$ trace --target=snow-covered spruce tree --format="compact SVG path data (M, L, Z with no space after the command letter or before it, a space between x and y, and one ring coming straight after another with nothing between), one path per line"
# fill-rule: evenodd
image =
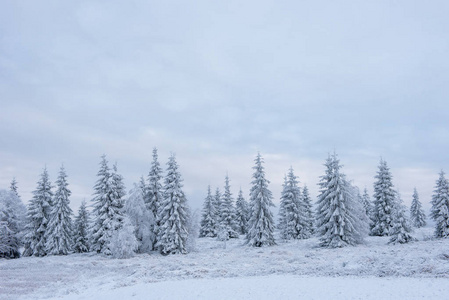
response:
M248 205L245 199L244 199L242 190L240 188L238 196L236 200L236 210L237 228L237 232L240 234L247 234L248 230Z
M285 178L281 195L279 214L279 226L281 237L285 240L310 238L311 230L306 206L302 198L302 195L299 187L297 178L294 174L293 168L290 168L288 175Z
M53 198L47 229L45 233L46 237L46 253L52 255L67 255L72 249L72 240L73 232L71 215L72 217L72 212L69 199L71 192L68 188L67 176L63 165L60 170L56 184L56 191Z
M52 202L53 195L51 183L49 179L47 169L45 168L37 184L37 188L33 192L33 197L30 201L28 206L26 226L25 230L26 232L24 239L25 239L25 245L23 255L26 256L44 256L47 254L46 247L46 238L45 231L46 233Z
M139 245L138 241L134 233L135 229L128 217L126 215L122 217L121 224L119 227L114 228L111 235L111 238L108 244L112 257L122 259L129 258L133 256Z
M126 190L125 186L123 182L123 176L118 173L117 167L117 163L115 163L112 170L111 175L111 186L113 198L113 205L117 208L117 212L114 216L115 230L123 225L124 215L125 213L124 208L125 202Z
M109 246L109 242L111 241L112 231L116 230L122 225L124 212L123 205L124 188L121 176L117 173L116 168L111 172L104 154L100 163L100 171L97 173L98 179L94 187L94 198L92 199L94 207L93 211L94 223L92 234L91 250L110 255L111 253Z
M253 178L252 185L250 192L250 218L248 224L248 232L246 236L246 241L248 245L258 247L276 245L273 232L274 232L274 227L273 214L269 208L274 205L272 201L272 194L268 187L269 182L265 177L265 173L263 165L263 160L259 152L255 160L255 161Z
M229 178L226 174L224 192L222 196L221 204L220 209L220 216L219 227L227 233L226 235L222 235L225 239L234 238L238 238L237 227L238 227L235 213L235 209L233 203L232 194L230 190Z
M215 208L215 216L217 227L217 231L218 229L221 218L221 206L222 196L219 188L217 186L213 200L213 204ZM218 231L217 232L218 234Z
M361 197L361 201L365 211L366 216L367 216L370 221L372 220L372 212L373 210L369 194L367 189L365 186L363 194Z
M15 176L11 182L10 186L10 190L13 192L18 196L19 196L18 191L17 182L15 178Z
M431 202L432 203L431 214L432 219L435 221L435 236L439 238L445 238L449 237L449 183L443 174L445 174L442 170L439 175Z
M200 224L200 230L199 237L217 237L217 229L216 214L213 197L212 197L210 185L208 187L207 195L204 201L201 221Z
M144 200L145 190L145 184L144 179L142 176L140 183L134 185L133 189L130 190L128 199L125 204L125 211L131 223L134 227L136 237L139 244L137 252L142 253L147 253L153 250L153 242L155 239L154 234L152 230L155 222L153 212L149 209L148 209Z
M26 210L17 193L13 191L0 190L0 258L16 258L20 257L20 252L19 250L22 244L21 237L22 239L21 232L23 228L23 222L25 218Z
M77 253L82 253L89 252L90 248L89 241L89 213L87 210L85 200L81 204L74 222L74 251Z
M405 214L406 209L404 205L399 192L396 192L396 199L394 204L393 217L393 226L390 234L391 238L390 237L389 243L394 244L400 243L401 244L416 240L410 234L412 230L408 220Z
M344 174L340 172L341 166L335 153L325 161L326 173L322 176L319 184L320 188L320 193L317 204L317 232L320 239L320 245L324 247L334 248L361 243L366 232L366 225L362 221L362 216L359 215L362 209L357 199L356 189L347 181Z
M314 218L312 206L312 201L310 196L309 193L308 187L305 185L304 184L302 195L302 200L305 206L307 218L308 218L308 227L311 234L312 234L315 232L314 223Z
M378 172L375 177L377 180L374 184L374 196L372 216L371 235L378 236L389 236L393 225L393 210L395 203L395 192L393 188L392 176L386 162L382 159L381 159Z
M414 189L413 198L410 210L410 216L411 222L414 227L419 228L424 227L426 224L426 216L422 208L422 205L419 199L419 196L417 191L415 187Z
M155 238L152 245L153 250L156 250L155 246L156 244L157 234L159 223L157 215L162 201L163 201L163 196L161 180L162 178L162 169L158 160L158 155L157 148L153 148L153 159L148 177L148 191L145 197L145 201L147 208L152 211L155 222L152 226L151 229Z
M167 164L167 173L164 181L163 198L158 213L159 228L157 234L157 241L156 245L162 255L166 255L171 254L186 253L186 243L188 236L188 230L187 226L188 220L188 209L185 196L182 190L182 180L181 175L178 170L178 166L174 155L172 153Z

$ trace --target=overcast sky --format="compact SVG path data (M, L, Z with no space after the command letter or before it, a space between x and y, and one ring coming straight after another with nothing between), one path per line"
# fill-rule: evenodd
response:
M157 146L163 168L171 152L176 153L189 202L195 208L201 207L208 184L222 187L225 175L229 173L234 197L241 185L247 198L254 157L258 151L262 153L276 204L279 200L283 176L292 165L302 184L307 184L315 198L320 174L324 172L323 163L329 152L337 151L347 175L361 188L368 187L370 195L380 157L387 161L406 204L410 203L413 187L417 187L426 209L440 169L449 170L449 1L278 1L12 1L0 0L0 188L8 188L12 178L16 177L22 199L27 203L43 169L46 165L54 183L61 163L66 167L72 192L72 206L76 211L82 199L90 200L101 154L105 153L111 163L117 162L128 188L149 171L152 148Z

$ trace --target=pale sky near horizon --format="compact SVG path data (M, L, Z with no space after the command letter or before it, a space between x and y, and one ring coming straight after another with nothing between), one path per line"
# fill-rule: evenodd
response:
M27 203L45 164L54 183L60 164L65 164L72 193L72 207L76 211L82 199L90 200L101 154L105 153L111 163L117 162L128 189L149 171L153 146L157 147L163 168L171 152L175 152L185 183L185 190L192 207L200 209L208 185L223 187L225 174L229 173L234 197L241 185L247 199L254 158L259 150L263 156L275 203L278 203L284 174L292 165L302 184L307 184L315 200L317 186L327 154L336 150L348 177L362 189L366 186L372 196L372 187L380 156L386 160L393 174L394 183L408 205L414 186L418 188L424 206L428 209L431 194L440 169L449 171L449 57L449 2L445 1L73 1L0 1L0 188L8 188L12 178L16 176L23 201Z

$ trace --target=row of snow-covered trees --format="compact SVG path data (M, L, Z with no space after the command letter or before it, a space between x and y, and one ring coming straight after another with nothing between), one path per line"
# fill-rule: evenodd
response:
M74 221L69 199L72 194L68 187L67 175L63 167L61 167L54 192L46 168L42 173L24 216L24 209L19 210L21 202L17 192L16 181L12 183L10 192L1 191L0 196L0 257L19 257L19 247L24 246L23 256L65 255L71 252L84 252L93 251L118 257L130 256L134 252L158 251L163 254L186 253L189 247L189 234L195 231L195 226L191 222L191 216L183 190L182 178L174 155L170 156L165 177L158 161L157 149L154 148L152 165L146 182L143 176L139 184L135 184L127 197L122 177L118 172L116 163L111 170L104 154L102 157L92 200L92 212L88 211L86 203L82 203Z
M151 168L147 179L142 178L127 194L116 164L110 168L104 155L101 160L92 201L92 212L88 211L86 203L82 203L74 221L70 203L70 193L66 171L61 167L54 189L45 168L26 210L17 192L17 182L13 180L10 191L0 190L0 257L18 257L20 247L24 247L23 256L63 255L73 252L83 252L94 251L118 257L126 257L135 252L158 251L163 254L186 253L192 246L196 232L196 220L188 208L177 163L173 154L169 159L164 177L154 148ZM307 187L301 188L292 167L285 176L280 204L278 227L282 240L310 238L313 234L319 237L321 245L325 247L339 247L360 243L365 235L390 236L391 243L404 243L412 240L410 221L416 227L425 226L426 220L416 188L414 192L409 221L399 194L394 188L391 173L385 161L381 160L374 185L374 200L370 201L366 188L362 196L344 174L338 158L336 154L329 156L325 163L325 174L320 177L319 192L314 213ZM268 187L269 183L265 176L262 157L258 153L255 162L248 204L240 190L234 206L229 179L226 175L223 195L218 188L213 196L210 186L204 204L199 233L199 237L217 237L222 240L245 235L247 244L258 247L275 244L272 194ZM449 237L449 183L441 171L433 196L431 216L435 222L435 236L441 238Z
M320 239L320 245L327 247L339 247L361 243L367 234L378 236L390 236L390 243L404 243L415 239L410 235L411 229L410 220L414 227L426 226L426 219L416 188L414 192L409 221L399 193L394 188L391 173L385 161L381 160L374 187L374 200L371 201L366 188L361 196L358 188L353 186L342 171L342 167L336 154L332 154L325 162L325 174L320 177L320 188L314 215L307 187L300 188L292 167L285 177L280 201L278 229L280 230L280 237L284 240L309 238L315 233ZM200 237L216 237L223 239L235 237L239 234L246 234L246 243L255 246L272 245L276 243L273 235L274 225L273 216L270 207L274 206L262 164L263 160L260 155L256 157L249 205L247 205L240 190L234 209L227 175L225 181L225 192L222 196L218 189L213 197L209 186L207 196L204 202L200 233ZM436 237L447 237L449 220L448 214L449 204L448 183L441 172L432 201L432 216L436 223Z

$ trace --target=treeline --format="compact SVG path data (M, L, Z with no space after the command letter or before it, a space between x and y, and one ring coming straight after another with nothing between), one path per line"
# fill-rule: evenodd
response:
M409 219L399 193L394 188L392 175L385 161L381 160L374 184L374 193L372 202L365 187L363 195L346 177L336 154L330 155L324 163L325 170L319 181L319 193L314 209L306 186L300 188L298 178L291 167L285 176L280 202L278 224L275 225L272 211L273 199L263 165L264 161L260 154L256 156L248 203L240 190L234 204L229 177L225 177L223 194L218 187L214 193L208 187L198 231L196 217L189 208L183 190L182 178L174 155L170 155L164 175L158 160L157 149L153 149L153 159L148 176L142 177L127 194L116 164L110 168L106 156L102 156L91 202L92 212L88 211L86 202L82 203L75 219L70 208L70 191L65 170L62 166L54 187L51 183L47 170L43 170L27 209L22 203L17 191L17 182L13 180L9 191L0 190L0 257L13 258L19 257L22 246L24 256L63 255L93 251L114 257L128 257L135 253L157 251L164 255L180 253L184 254L193 249L195 237L215 237L222 240L244 236L245 244L257 247L275 245L275 228L279 230L280 240L306 239L317 235L321 246L333 248L361 243L366 235L390 236L390 243L404 243L415 240L411 234L411 226L424 227L427 221L415 188ZM432 199L432 217L435 222L435 237L442 238L449 237L449 183L441 171Z

